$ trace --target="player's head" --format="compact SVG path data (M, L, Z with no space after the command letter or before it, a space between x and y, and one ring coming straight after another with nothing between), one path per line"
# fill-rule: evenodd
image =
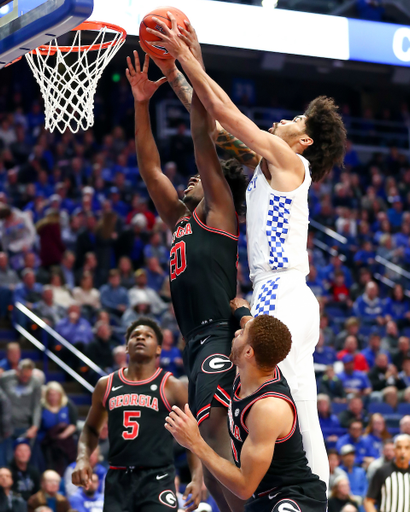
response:
M153 319L142 317L129 326L126 332L126 351L129 355L130 361L136 361L154 359L161 353L161 348L163 336L160 327Z
M232 344L232 348L230 357L233 363L237 365L239 369L248 364L254 364L260 371L267 372L271 372L280 361L284 360L290 350L292 341L290 332L286 325L276 318L268 315L261 315L247 322L244 329L238 330L235 334Z
M306 118L305 122L307 135L313 140L313 144L307 147L303 155L309 160L311 171L312 181L320 181L335 165L342 165L344 160L346 140L347 133L341 116L338 112L338 108L333 99L325 96L319 96L310 103L305 113Z
M311 171L312 181L319 181L331 170L334 165L342 165L345 152L346 132L342 119L332 98L321 96L311 102L303 115L296 116L293 120L283 120L279 123L275 123L268 131L280 137L292 147L296 147L298 153L302 153L309 160Z
M221 167L228 184L231 190L236 212L240 215L243 211L243 209L248 181L241 165L235 159L230 159L225 161L221 161ZM187 188L184 192L183 201L192 212L204 197L204 191L199 173L189 179Z

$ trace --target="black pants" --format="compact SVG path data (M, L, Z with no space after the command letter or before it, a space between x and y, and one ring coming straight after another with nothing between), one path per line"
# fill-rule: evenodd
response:
M173 465L161 468L145 469L114 469L110 468L107 474L105 482L104 512L170 512L170 509L177 511L178 507L178 502L175 491L175 471Z

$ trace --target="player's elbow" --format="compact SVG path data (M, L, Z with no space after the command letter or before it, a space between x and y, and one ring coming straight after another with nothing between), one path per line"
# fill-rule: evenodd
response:
M252 497L256 489L256 487L247 485L242 485L235 494L242 500L246 501L247 500Z

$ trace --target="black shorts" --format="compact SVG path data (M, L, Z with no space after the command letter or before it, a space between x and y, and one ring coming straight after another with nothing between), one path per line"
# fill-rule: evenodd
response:
M175 491L175 471L173 465L168 467L149 469L109 469L105 481L104 505L103 512L168 512L178 509L178 502Z
M327 512L327 500L323 492L323 499L317 499L312 496L304 495L304 489L299 486L290 486L281 490L279 493L275 490L264 493L255 498L252 498L246 503L244 512Z
M209 416L211 407L229 407L233 383L236 373L236 369L229 358L234 333L228 322L217 322L194 331L187 341L183 356L185 369L189 378L188 399L190 408L199 424Z

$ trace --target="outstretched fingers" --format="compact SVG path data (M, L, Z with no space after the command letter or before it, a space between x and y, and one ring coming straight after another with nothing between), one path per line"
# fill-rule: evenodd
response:
M149 65L149 61L150 59L148 54L145 54L145 57L142 72L144 73L148 73Z

